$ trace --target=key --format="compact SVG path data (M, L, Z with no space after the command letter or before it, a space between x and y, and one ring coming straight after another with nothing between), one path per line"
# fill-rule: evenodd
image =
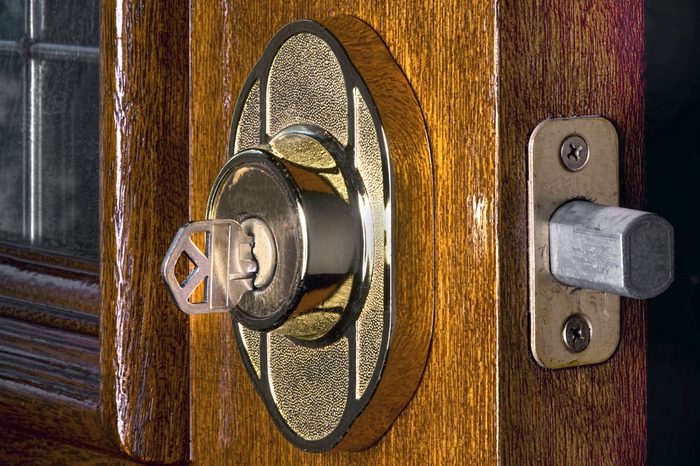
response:
M215 219L188 223L182 226L176 235L162 263L162 272L166 282L179 308L189 314L197 314L213 312L227 312L238 304L244 294L253 289L258 267L253 254L253 237L247 235L241 225L237 221L226 219ZM196 267L181 284L175 274L175 265L183 252ZM201 251L192 241L192 235L204 231L206 243L205 251ZM192 302L193 293L204 280L205 284L203 302Z

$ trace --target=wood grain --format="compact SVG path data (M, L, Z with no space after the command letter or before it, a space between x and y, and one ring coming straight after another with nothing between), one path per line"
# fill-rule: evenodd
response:
M26 432L10 430L0 425L0 457L4 466L44 466L48 465L95 466L100 465L121 466L141 464L125 458L72 444L59 442L40 436Z
M637 0L584 2L551 0L523 2L501 2L499 30L499 180L498 243L500 272L499 397L500 451L504 464L646 464L646 304L641 301L622 299L622 340L616 354L606 363L591 367L555 371L541 370L525 349L528 343L527 286L527 238L525 230L527 210L526 178L527 143L530 133L540 120L548 117L599 114L611 120L617 128L621 142L622 206L640 208L644 199L644 98L642 82L643 70L643 3Z
M43 326L33 323L0 316L0 410L3 427L15 426L55 438L70 439L75 442L108 449L109 443L102 430L97 408L99 403L99 350L97 337Z
M4 422L100 448L118 448L138 458L156 462L173 462L187 457L187 418L188 343L186 318L174 308L158 275L159 263L177 226L187 218L188 170L191 189L190 217L203 217L209 187L225 157L230 119L240 86L276 29L302 17L320 20L341 13L359 16L379 32L410 82L421 105L432 146L436 192L436 317L431 356L415 398L383 439L369 450L312 455L294 449L274 429L239 360L228 316L198 316L191 321L192 455L196 464L352 464L644 464L646 457L646 322L644 302L623 299L622 343L611 361L594 367L559 371L542 370L533 360L528 349L526 193L526 146L530 131L545 117L600 113L616 123L622 143L623 206L640 207L644 199L643 138L643 13L641 0L430 1L309 1L205 1L154 5L144 0L106 1L103 8L102 221L101 391L97 392L95 322L64 313L29 324L17 319L33 295L20 294L3 301L0 379L0 411ZM94 459L88 450L3 430L3 459L25 456L28 462L60 461L68 455L85 464L117 462L114 457ZM79 283L91 267L73 267ZM59 330L38 325L86 325ZM61 310L60 292L49 307ZM5 263L29 262L34 259L22 256ZM70 370L84 371L72 378Z
M159 462L172 462L186 459L188 447L188 358L187 318L174 305L160 276L160 265L169 244L178 228L187 218L188 132L188 2L150 2L143 0L106 0L103 5L101 64L102 90L101 162L102 166L101 276L102 304L100 335L101 361L101 412L104 426L121 450L140 460Z
M53 254L3 242L0 246L0 419L3 426L26 429L45 435L108 449L111 445L101 428L98 410L99 398L99 353L98 336L100 297L96 263Z
M319 19L342 13L358 16L377 30L409 79L423 110L432 146L436 186L437 310L431 356L424 377L414 399L383 440L369 450L311 455L294 449L273 429L237 357L228 316L199 316L191 320L193 448L194 463L271 464L282 461L294 464L496 464L641 464L645 458L645 322L643 302L623 301L623 340L613 360L595 367L554 372L540 369L529 354L527 305L526 148L530 132L544 117L602 113L617 125L623 144L623 204L638 208L644 197L643 169L642 2L638 0L589 2L542 0L522 2L484 1L381 2L368 0L350 4L338 1L242 2L196 2L191 5L191 208L193 217L202 217L209 187L225 157L232 108L243 81L276 29L299 18Z
M4 425L41 435L40 439L25 433L7 433L0 444L3 462L30 463L119 464L123 455L160 463L181 462L188 456L188 393L187 318L174 307L160 276L160 264L169 243L180 224L187 219L188 131L188 12L186 2L170 2L157 5L141 0L103 2L101 61L102 110L101 139L101 255L99 265L0 244L0 368L0 414ZM58 443L48 438L69 442L79 447ZM98 449L106 453L97 454L87 449Z
M29 260L13 255L0 253L0 295L49 307L67 309L79 314L89 314L98 315L100 307L100 293L97 273L88 272L68 266L55 266L42 261Z
M0 255L12 257L28 263L35 263L53 267L59 270L64 269L91 273L95 275L99 275L99 261L62 255L55 252L43 250L38 248L31 248L26 245L4 242L0 242Z

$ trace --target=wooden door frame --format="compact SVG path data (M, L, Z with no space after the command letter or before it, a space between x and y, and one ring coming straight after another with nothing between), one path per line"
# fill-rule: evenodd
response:
M188 217L188 58L189 2L148 2L144 0L102 1L101 57L100 228L100 266L0 248L0 294L10 297L0 300L2 364L0 368L0 416L5 434L1 449L9 459L18 451L23 461L45 461L47 457L60 458L61 451L77 461L100 461L117 456L160 463L182 462L188 458L189 429L188 380L188 333L186 317L174 305L160 276L160 263L175 232ZM82 449L59 444L55 440L80 445ZM27 434L12 433L10 426Z
M501 1L500 16L514 20L500 22L498 56L501 71L498 80L499 103L498 140L499 203L498 216L499 294L499 454L505 463L529 462L541 464L646 464L646 301L621 298L621 340L617 351L607 362L593 366L553 371L539 368L529 352L527 261L527 193L526 189L527 145L530 133L541 120L552 117L600 114L613 122L620 138L621 206L641 209L645 196L644 142L644 5L642 0L602 1L595 2L531 2L525 6Z
M102 194L101 277L102 307L100 331L101 389L100 415L109 435L122 451L137 459L169 463L188 458L189 430L188 380L189 376L187 318L174 304L160 275L162 260L175 232L188 218L187 198L188 182L188 120L189 90L188 74L189 6L187 1L162 2L105 0L103 7L102 78Z

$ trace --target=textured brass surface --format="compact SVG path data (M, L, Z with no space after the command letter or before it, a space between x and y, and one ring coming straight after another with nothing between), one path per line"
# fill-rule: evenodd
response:
M256 331L237 323L234 330L247 368L278 427L296 445L309 450L325 450L334 446L365 407L378 384L386 359L395 311L391 287L392 204L390 195L391 170L384 133L370 94L336 42L323 29L311 22L303 22L299 33L283 30L272 43L251 76L240 97L229 144L231 162L245 149L259 148L279 160L300 191L339 198L349 211L339 216L358 219L359 230L353 233L352 226L330 233L336 236L351 233L357 237L350 273L334 284L305 295L283 324L270 331ZM208 216L234 216L234 206L223 208L215 186ZM322 239L303 238L311 244ZM304 262L313 259L305 256L298 259Z
M234 145L232 149L232 153L237 153L245 149L251 148L257 145L260 139L260 85L259 81L255 81L250 89L243 107L239 125L236 128L236 133L235 138L232 138Z
M236 330L235 330L241 341L242 345L245 349L248 363L252 366L256 376L260 378L261 374L260 351L261 333L250 329L240 324L236 324Z
M368 207L372 217L369 223L373 228L365 234L366 245L365 249L366 255L363 262L366 267L365 273L371 276L365 305L362 313L358 317L356 325L356 379L355 396L359 399L368 387L380 355L384 322L383 312L385 282L384 277L385 267L390 268L391 246L390 241L384 242L385 231L392 227L385 224L383 197L382 160L378 137L369 109L360 92L355 88L353 92L355 111L355 165L365 183L367 194Z
M348 144L348 100L346 96L346 84L342 69L336 55L326 41L316 35L308 33L300 33L291 37L282 44L274 59L268 75L266 96L267 110L266 128L269 135L273 135L287 127L299 124L309 124L322 128L330 133L341 145Z
M619 157L617 132L609 121L599 116L544 120L533 132L529 144L529 193L528 212L529 232L530 328L531 332L530 341L533 356L541 366L554 369L598 363L607 360L617 348L620 337L620 298L613 294L569 287L557 281L549 271L549 220L557 208L570 199L581 198L609 205L619 205ZM573 314L583 314L591 324L591 343L581 352L568 351L562 336L562 331L567 320ZM580 135L588 144L590 156L584 168L574 172L567 170L560 158L561 145L570 135Z
M336 194L347 203L349 203L348 189L342 174L338 168L335 160L325 147L316 139L295 132L280 132L269 143L271 150L281 158L292 163L288 168L299 167L313 170L313 174L326 183L314 183L313 189L319 192L330 191L329 193Z
M296 344L285 336L271 332L266 335L269 387L275 401L276 407L288 426L297 435L306 440L321 440L330 435L337 428L344 413L349 390L349 340L344 337L332 344L317 348L306 347Z

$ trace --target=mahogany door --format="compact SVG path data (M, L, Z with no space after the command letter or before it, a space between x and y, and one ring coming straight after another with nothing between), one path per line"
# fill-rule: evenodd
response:
M141 0L106 0L103 5L102 51L100 320L99 329L99 388L90 386L88 401L68 399L50 388L39 396L27 377L2 384L1 416L8 421L2 446L11 461L81 458L91 461L191 462L198 464L643 464L646 459L646 322L644 301L623 300L621 341L617 352L605 364L555 371L540 368L529 350L527 219L527 145L532 130L546 117L602 115L614 123L621 141L621 201L624 206L640 208L644 194L643 2L639 1L430 1L212 1L151 3ZM204 216L209 189L227 154L228 136L236 99L246 78L275 31L298 18L322 19L347 14L363 20L379 34L407 79L422 110L430 145L434 186L434 266L435 320L428 363L415 396L387 433L374 447L356 452L305 453L293 447L275 429L240 360L228 314L187 317L173 306L160 276L160 262L179 224ZM97 366L95 340L89 362Z

